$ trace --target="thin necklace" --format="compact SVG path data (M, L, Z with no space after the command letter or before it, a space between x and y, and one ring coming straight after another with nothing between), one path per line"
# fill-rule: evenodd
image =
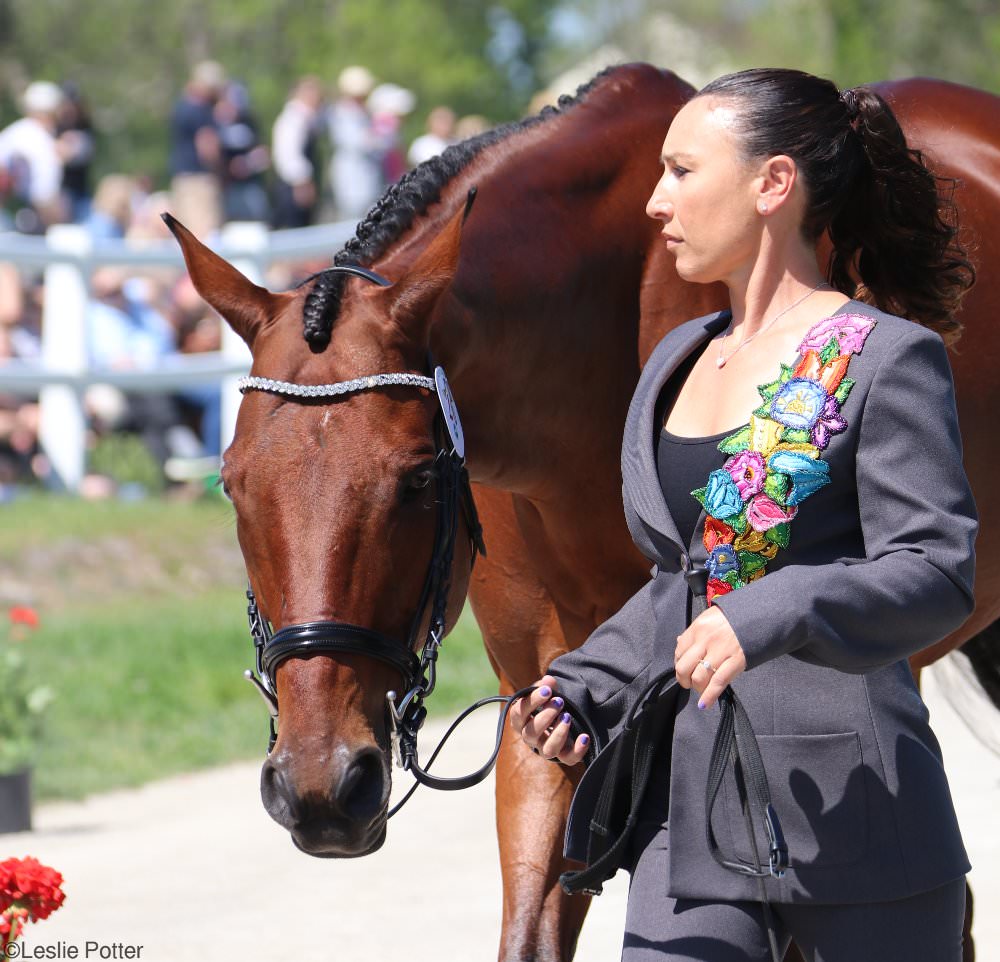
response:
M733 324L732 318L721 341L717 362L717 368L721 369L727 361L754 338L772 325L783 316L802 303L821 287L830 285L824 280L776 315L750 336L741 340L740 344L726 357L724 353L724 345Z

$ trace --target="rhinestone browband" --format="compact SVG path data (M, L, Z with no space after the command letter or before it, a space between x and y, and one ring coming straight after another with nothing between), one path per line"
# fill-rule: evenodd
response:
M318 385L304 385L253 376L240 377L238 387L241 393L255 390L289 396L311 398L328 398L383 386L400 385L420 387L435 391L436 387L435 381L432 377L408 373L384 373L357 378L342 382Z

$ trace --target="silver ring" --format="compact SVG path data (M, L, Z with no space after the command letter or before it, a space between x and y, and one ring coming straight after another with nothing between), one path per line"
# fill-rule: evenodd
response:
M701 659L698 664L713 674L716 670L707 659Z

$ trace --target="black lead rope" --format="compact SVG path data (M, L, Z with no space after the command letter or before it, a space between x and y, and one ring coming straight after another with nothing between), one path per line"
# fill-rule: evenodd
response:
M765 884L766 877L782 878L790 863L787 847L777 814L770 800L770 792L758 742L744 707L731 687L727 686L720 696L719 703L722 716L711 755L706 793L706 837L712 857L724 868L757 879L758 895L767 932L772 962L782 962L777 939L777 931ZM753 860L749 863L738 857L734 862L723 857L712 827L712 815L728 764L733 765L737 780L745 789L742 808ZM700 567L685 575L692 593L692 621L707 608L706 590L708 570ZM763 869L759 855L753 815L754 811L764 824L768 842L768 867Z
M421 784L437 790L454 791L472 787L487 778L496 765L509 712L517 699L528 696L536 690L537 686L527 686L508 696L497 695L484 698L464 709L447 730L431 755L426 765L422 767L418 762L416 750L404 756L403 767L414 775L415 781L406 794L388 813L389 819L398 812ZM465 776L441 777L430 775L429 770L450 736L469 715L488 704L499 704L503 706L498 717L494 749L488 759L480 768ZM583 711L564 698L565 708L575 719L583 719L582 730L593 733L593 728ZM586 758L592 758L596 750L596 742L592 734Z

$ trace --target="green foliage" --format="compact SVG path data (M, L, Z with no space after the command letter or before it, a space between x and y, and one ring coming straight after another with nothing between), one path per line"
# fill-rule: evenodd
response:
M843 87L910 76L932 76L1000 93L1000 6L980 0L739 0L674 0L668 7L654 0L625 0L613 6L598 0L574 0L568 5L591 29L582 33L578 56L605 42L615 43L628 58L648 59L675 70L697 85L730 70L762 65L795 67L829 77Z
M148 492L160 492L165 486L164 476L157 462L138 435L130 433L113 433L100 438L89 455L89 469L93 472L111 477L118 485L139 484Z
M450 103L459 113L480 112L498 121L517 117L538 85L537 67L548 41L547 20L556 0L509 0L501 5L485 0L464 0L459 4L435 0L178 0L168 4L143 4L127 0L0 0L0 81L6 74L7 120L12 116L11 92L29 79L75 80L91 103L99 136L101 171L150 172L162 185L166 179L168 119L193 63L211 56L224 64L232 76L247 84L265 139L290 87L303 74L316 73L332 92L338 72L349 63L364 63L378 78L408 86L419 96L413 122L419 128L428 110L439 102Z
M32 680L41 677L38 664L28 657L32 654L29 641L31 629L23 630L18 638L12 638L16 625L0 637L0 774L15 772L35 763L43 731L43 714L55 695L52 688Z
M520 116L532 95L556 73L608 42L616 45L628 59L651 59L697 84L733 68L763 64L795 66L828 76L842 85L920 74L1000 91L1000 7L980 0L719 0L676 0L667 7L652 0L563 0L462 0L176 0L169 4L142 4L129 0L0 0L0 124L14 118L14 96L29 79L74 80L91 103L98 134L98 172L149 173L160 186L166 184L168 116L194 62L211 56L249 87L264 138L296 78L315 72L332 92L338 72L349 63L365 63L378 78L403 84L416 92L419 101L405 133L416 135L429 108L447 102L460 113L479 112L498 122ZM560 23L574 22L573 30L553 31L552 16L558 10Z

